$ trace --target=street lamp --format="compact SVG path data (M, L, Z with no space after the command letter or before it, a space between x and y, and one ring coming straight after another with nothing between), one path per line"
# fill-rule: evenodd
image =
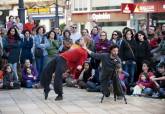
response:
M59 21L58 8L58 0L55 0L55 28L59 28Z
M25 11L24 4L24 0L19 0L18 3L19 7L18 11L18 15L20 19L21 23L25 24L23 23L25 23Z

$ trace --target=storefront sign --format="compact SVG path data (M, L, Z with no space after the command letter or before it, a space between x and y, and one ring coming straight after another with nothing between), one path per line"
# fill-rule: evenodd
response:
M93 21L94 20L97 20L95 21L105 19L110 19L110 14L106 13L101 13L97 14L93 13L91 17Z
M30 8L27 10L28 14L38 14L38 8Z
M136 13L143 13L154 12L158 9L155 9L158 7L154 4L136 4L134 11Z
M30 8L26 11L28 11L28 14L36 14L41 13L39 14L48 13L50 12L50 8Z
M130 3L126 4L122 4L121 7L122 13L133 13L134 9L135 4L134 6L134 4L128 4Z
M122 13L154 13L165 12L165 1L158 1L156 2L142 2L133 4L131 3L125 3L121 4L121 7Z
M159 1L161 2L153 2L139 3L134 4L135 6L134 13L154 13L165 12L165 2Z

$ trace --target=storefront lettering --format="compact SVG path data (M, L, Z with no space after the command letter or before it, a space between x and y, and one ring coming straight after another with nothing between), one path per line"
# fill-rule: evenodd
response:
M163 6L163 9L165 9L165 3Z
M154 5L150 5L146 6L148 5L144 6L136 5L134 12L154 12L155 10L155 6Z
M140 6L140 11L149 12L150 11L154 11L154 6Z
M106 19L110 19L110 14L104 13L100 14L102 13L97 14L93 13L95 14L92 14L91 18L93 19L91 20L95 20Z

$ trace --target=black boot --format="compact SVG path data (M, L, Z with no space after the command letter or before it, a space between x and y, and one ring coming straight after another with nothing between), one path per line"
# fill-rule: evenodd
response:
M47 100L50 89L48 90L44 90L45 101L46 100Z
M62 95L58 95L55 99L55 101L63 100L63 96Z

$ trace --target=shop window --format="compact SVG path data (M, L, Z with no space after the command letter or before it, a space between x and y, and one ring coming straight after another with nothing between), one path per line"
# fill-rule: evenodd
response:
M127 22L126 21L122 21L120 22L98 22L98 25L103 26L101 27L106 26L127 26Z
M78 11L78 8L74 8L74 11Z
M87 8L83 8L83 10L87 10Z
M134 2L151 2L156 1L154 0L134 0ZM162 0L156 0L158 1L164 1Z
M92 10L103 10L116 9L120 9L120 6L103 6L101 7L92 7Z

